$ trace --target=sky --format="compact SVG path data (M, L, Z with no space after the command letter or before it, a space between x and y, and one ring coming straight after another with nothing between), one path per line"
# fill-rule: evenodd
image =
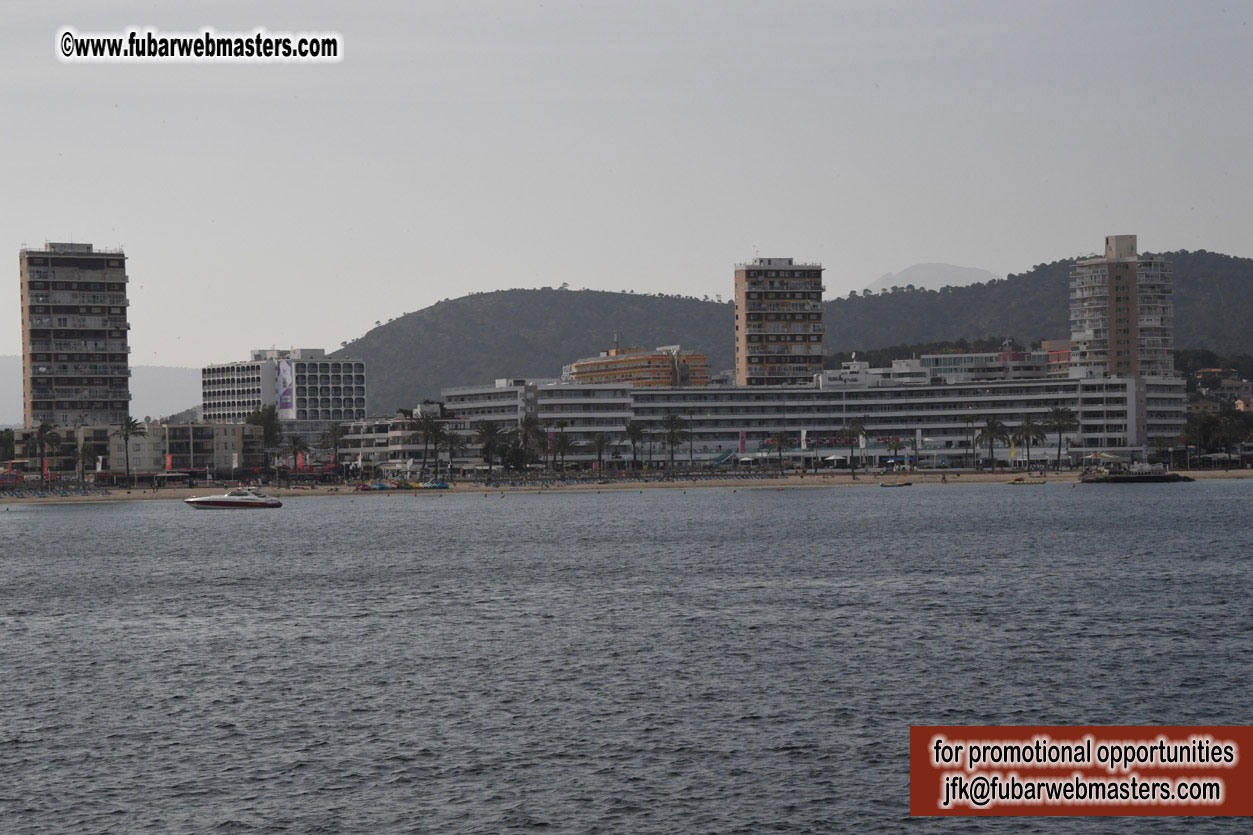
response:
M0 161L0 246L10 249L12 281L0 320L0 354L20 354L17 251L64 239L126 248L130 280L133 365L197 365L242 359L259 347L337 347L389 318L471 292L544 285L729 297L734 264L756 257L793 257L825 264L829 296L844 294L917 262L943 262L1007 273L1101 248L1105 234L1138 233L1141 250L1202 249L1253 257L1253 167L1248 142L1253 133L1253 4L1230 2L698 2L285 2L66 2L4 3L0 43L0 97L5 115ZM66 64L56 58L58 31L115 32L138 26L182 33L208 26L220 31L331 31L343 35L344 60L333 64Z

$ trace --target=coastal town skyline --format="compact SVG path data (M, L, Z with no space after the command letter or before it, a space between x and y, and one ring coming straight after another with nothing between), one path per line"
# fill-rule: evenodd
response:
M1253 165L1245 147L1253 129L1253 5L1162 0L771 0L435 1L223 0L186 4L61 0L7 4L0 39L0 91L6 103L0 243L12 259L0 339L0 585L5 591L1 832L737 832L876 833L963 828L914 818L1022 816L1047 833L1115 832L1242 831L1253 811L1250 501L1253 497Z
M0 230L13 249L63 239L126 247L136 283L134 362L195 367L260 346L337 345L367 332L374 323L464 292L549 285L725 296L726 264L783 254L827 264L830 299L915 263L936 261L1007 273L1087 251L1092 229L1132 231L1168 250L1201 248L1247 256L1250 169L1239 140L1252 132L1246 14L1217 4L1027 5L978 4L941 9L852 4L800 4L785 15L751 2L715 11L655 4L433 7L381 3L367 23L325 6L281 2L270 7L266 26L339 31L346 46L342 62L318 66L62 64L53 55L52 33L60 26L107 32L136 22L181 32L206 24L195 9L70 3L15 12L6 28L2 86L17 124L2 171L17 199L0 208ZM215 5L214 27L257 26L251 6ZM189 338L186 312L194 296L197 320L214 324L214 345ZM17 322L0 321L0 354L19 353ZM303 297L312 300L297 316L278 315Z

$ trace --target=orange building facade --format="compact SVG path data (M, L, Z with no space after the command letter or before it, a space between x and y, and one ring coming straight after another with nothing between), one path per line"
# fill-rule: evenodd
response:
M698 353L681 351L677 345L649 351L641 348L615 348L604 352L598 357L578 360L569 367L569 379L581 384L630 383L637 387L699 387L708 385L709 377L707 356Z

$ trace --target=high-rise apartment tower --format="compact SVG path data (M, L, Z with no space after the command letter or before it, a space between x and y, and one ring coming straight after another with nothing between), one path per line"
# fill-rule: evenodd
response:
M759 258L735 267L735 379L737 385L792 385L809 383L822 371L823 349L822 265L818 264L797 264L790 258Z
M46 423L65 428L123 422L129 418L129 379L126 256L120 251L97 251L88 243L46 243L44 250L20 250L20 280L22 325L24 425L31 428Z
M1099 373L1160 377L1173 376L1173 279L1169 263L1161 256L1138 255L1136 235L1116 235L1105 237L1105 256L1080 260L1072 267L1070 277L1070 306L1071 338L1075 345L1071 358L1072 367Z

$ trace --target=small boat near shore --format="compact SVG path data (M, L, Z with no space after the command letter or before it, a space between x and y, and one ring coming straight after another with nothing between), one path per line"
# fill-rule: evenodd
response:
M912 482L904 481L900 481L896 482L880 482L879 487L905 487L912 486Z
M1021 476L1007 482L1005 483L1012 486L1033 485L1040 485L1047 484L1047 480L1043 479L1029 479Z
M1080 483L1097 484L1126 484L1149 483L1176 483L1195 482L1194 478L1176 473L1158 473L1116 472L1112 473L1094 473L1080 475Z
M223 495L188 498L183 501L195 509L268 509L282 507L282 502L276 498L270 496L255 488L244 487L231 490Z

